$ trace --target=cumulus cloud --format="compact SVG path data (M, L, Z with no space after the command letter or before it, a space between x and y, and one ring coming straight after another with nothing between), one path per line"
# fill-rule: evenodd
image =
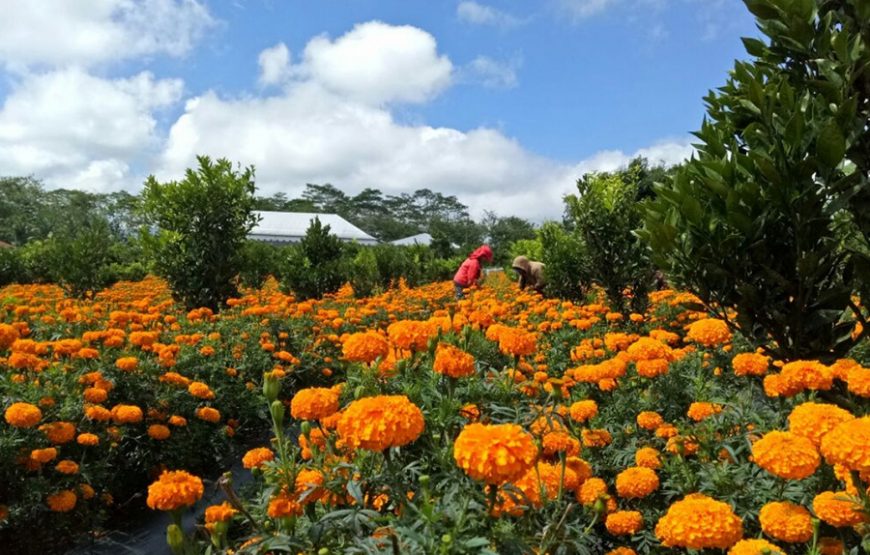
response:
M183 82L177 79L156 79L151 73L143 72L126 79L105 79L93 76L80 69L67 69L23 76L5 100L0 111L0 165L8 175L34 174L51 186L84 188L94 190L113 189L130 184L124 181L130 177L130 165L139 162L149 153L154 154L160 145L154 111L171 105L181 99Z
M487 5L472 1L461 1L457 6L457 16L459 20L467 23L481 25L490 25L503 28L509 28L517 26L521 24L522 20L510 14Z
M506 61L499 61L486 56L478 56L463 68L462 72L463 80L472 82L476 82L491 88L512 88L517 86L518 82L517 70L521 64L521 60L517 58Z
M281 83L287 80L291 75L291 58L290 51L284 43L279 43L274 46L264 50L259 54L258 61L260 69L260 75L259 80L262 85L273 85Z
M86 2L65 0L4 0L0 28L0 63L17 70L34 65L59 67L68 64L83 66L156 54L179 56L186 54L205 31L214 25L215 21L203 3L197 0L103 0Z
M616 4L618 0L556 0L556 5L559 10L567 14L575 21L579 21L603 12L611 6Z

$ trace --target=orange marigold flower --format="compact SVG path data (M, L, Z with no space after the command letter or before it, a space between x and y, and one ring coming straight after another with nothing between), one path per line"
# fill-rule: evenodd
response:
M464 470L470 477L494 485L498 485L517 479L537 461L538 450L531 435L516 424L506 424L490 425L473 423L464 427L456 439L454 446L454 458L458 466Z
M700 446L699 444L693 436L676 435L668 438L665 449L670 453L687 457L696 454Z
M716 414L719 414L722 410L722 406L716 403L700 402L692 402L687 412L687 416L694 421L699 422Z
M206 400L210 400L215 398L214 392L210 389L208 385L202 382L195 381L188 384L188 393L193 396L202 399Z
M51 511L56 512L67 512L71 511L75 508L77 501L77 497L75 493L69 490L63 490L47 497L46 502Z
M78 473L79 469L79 465L71 460L66 459L58 462L55 468L59 473L70 475Z
M170 430L167 426L160 424L153 424L148 427L147 433L152 439L159 440L164 440L169 438L171 434Z
M202 497L204 490L202 480L198 477L182 470L176 471L165 471L148 488L147 504L149 508L156 510L171 511L190 506L196 503Z
M38 407L29 403L21 402L16 402L9 406L6 410L4 414L5 419L8 424L14 427L21 428L30 428L35 426L42 418L42 412Z
M95 387L89 387L84 390L83 395L85 400L91 403L101 403L105 401L108 397L108 393L103 389Z
M605 522L605 526L609 533L615 535L633 535L643 529L644 522L642 514L638 511L616 511L607 515Z
M100 405L87 405L84 410L85 415L89 420L103 422L111 420L112 416L112 412Z
M667 374L669 370L669 361L661 358L654 359L637 361L634 365L639 376L650 379Z
M820 537L818 545L821 555L843 555L845 550L843 542L837 538L829 537Z
M219 411L211 407L202 407L196 409L195 413L196 417L204 421L212 423L216 423L220 421L221 415Z
M870 415L846 421L839 424L821 439L821 452L829 464L841 464L849 469L862 472L870 469Z
M57 457L57 449L52 447L48 448L38 449L31 450L30 459L41 464L49 462L53 460Z
M437 373L454 378L460 378L473 375L475 371L475 360L472 355L452 345L442 343L436 348L435 359L433 365L433 370Z
M324 496L327 492L322 487L325 481L325 477L320 470L312 469L301 469L298 473L295 479L295 492L298 497L298 501L304 505L318 500Z
M752 445L752 454L754 462L760 467L781 478L796 480L807 478L815 472L820 463L820 457L816 448L809 439L790 432L773 431L766 434Z
M641 411L636 418L636 422L640 428L651 431L655 430L665 422L662 416L656 412L650 411Z
M111 414L113 421L117 424L125 424L142 422L143 417L143 413L140 407L133 405L128 405L120 404L114 406L111 410Z
M665 439L669 439L675 437L679 434L678 428L672 424L665 423L656 428L655 433L657 437Z
M213 505L206 508L205 513L205 522L209 523L228 522L238 511L232 507L229 503L225 501L219 505Z
M315 388L300 389L294 396L291 402L291 416L296 419L307 420L319 420L330 416L338 411L339 405L339 391L329 388Z
M52 444L59 445L68 443L74 440L76 435L76 430L75 425L69 422L52 422L44 424L39 427L39 430L45 433L48 439Z
M659 488L660 482L658 477L654 470L646 467L639 466L637 467L631 467L619 473L616 478L616 489L619 496L627 499L642 498L647 496Z
M268 506L267 513L270 518L286 518L301 515L303 510L302 505L297 502L294 496L282 490L280 493L272 497Z
M579 479L572 469L566 467L563 477L561 465L541 462L527 470L518 480L510 484L510 488L502 487L498 493L497 502L493 512L494 516L505 514L516 516L522 515L524 506L540 508L545 500L554 499L560 491L573 491L579 486Z
M83 433L78 435L77 440L77 444L85 446L95 446L99 444L99 438L96 434L90 433Z
M807 402L795 407L788 417L789 431L798 435L808 438L816 447L820 446L823 437L841 423L856 418L850 412L835 405Z
M687 340L697 343L706 347L715 347L731 341L731 333L726 323L722 320L709 318L695 321L688 327Z
M387 329L388 335L393 344L404 350L423 351L427 349L429 339L437 333L437 327L430 322L422 321L405 320L391 323Z
M344 341L342 347L343 357L347 360L355 362L370 363L377 359L386 357L389 351L389 344L386 338L382 335L373 331L366 331L349 335Z
M775 545L763 539L745 539L738 542L728 551L728 555L787 555Z
M812 518L808 510L802 506L786 501L781 502L771 502L764 505L759 512L759 521L763 532L774 539L791 543L801 543L809 541L813 536Z
M662 464L660 459L660 455L659 451L651 447L645 447L638 449L635 453L635 462L637 466L649 468L655 470L661 468Z
M460 410L460 415L465 418L472 422L477 421L480 417L480 411L477 405L473 404L468 404L463 406Z
M425 425L422 411L403 394L393 396L378 396L363 398L352 402L343 412L337 428L340 437L351 447L379 451L392 447L403 446L416 440L423 432Z
M581 447L580 442L569 434L560 431L550 432L543 435L542 440L542 448L546 456L552 456L558 453L565 453L568 455L578 455Z
M138 359L135 357L124 357L116 359L115 366L119 369L126 372L132 372L137 368L138 364Z
M656 523L655 534L665 547L681 547L698 550L711 548L726 549L738 542L743 536L742 520L734 513L730 505L701 494L691 494L670 505L665 515Z
M187 425L187 419L181 416L177 415L172 415L168 420L169 424L176 427L182 427Z
M576 422L582 423L596 416L598 412L598 406L596 402L590 399L591 400L583 400L573 403L569 408L569 417Z
M767 372L769 365L769 357L756 353L743 353L735 355L731 362L735 376L745 376L749 375L756 376L762 376Z
M584 429L581 433L582 444L586 447L605 447L611 443L612 439L611 434L605 429Z
M777 379L771 381L771 388L781 396L790 397L806 389L817 390L830 390L833 384L833 372L826 366L816 361L794 361L784 365Z
M258 468L267 462L274 460L275 456L274 452L270 448L261 447L252 449L246 452L242 459L244 468L249 469Z
M583 506L590 506L600 499L606 499L608 496L608 491L606 483L602 479L595 477L586 479L577 491L577 499Z
M630 548L622 546L623 547L618 547L612 550L608 551L605 555L637 555L636 551Z
M499 345L499 349L505 354L516 357L532 355L537 350L537 339L534 334L520 329L505 327L501 332L498 339Z
M854 526L867 520L866 516L861 512L861 508L860 501L846 492L837 492L825 491L815 496L812 506L814 512L818 518L834 527L843 527Z
M656 339L649 337L641 337L629 346L626 352L628 359L635 362L642 361L648 361L657 359L667 361L673 360L673 350L666 344Z
M846 379L848 387L848 391L856 395L863 397L870 397L870 369L859 366L850 368L847 372Z

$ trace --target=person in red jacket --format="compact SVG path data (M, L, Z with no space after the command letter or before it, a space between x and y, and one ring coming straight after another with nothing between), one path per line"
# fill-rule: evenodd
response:
M454 277L454 282L457 300L464 298L464 289L482 282L482 270L481 259L490 262L493 260L493 253L491 249L488 245L482 245L470 254L466 260L462 263Z

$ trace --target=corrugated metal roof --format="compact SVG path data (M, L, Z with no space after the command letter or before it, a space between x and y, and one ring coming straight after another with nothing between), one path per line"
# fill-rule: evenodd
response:
M322 225L330 225L330 232L345 241L356 241L363 244L376 244L377 240L343 218L336 214L324 214L292 212L254 211L261 219L248 235L252 239L270 242L299 242L315 218L319 219Z
M391 242L391 244L401 246L423 245L427 246L431 244L432 240L432 236L427 233L421 233L419 234L395 240Z

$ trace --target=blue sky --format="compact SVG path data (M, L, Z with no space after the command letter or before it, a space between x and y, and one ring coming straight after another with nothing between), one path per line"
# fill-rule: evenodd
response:
M612 169L638 153L672 164L690 152L689 133L701 124L704 93L724 82L735 58L744 57L740 36L758 36L752 18L739 0L509 0L484 2L447 0L155 0L82 2L7 0L14 5L0 28L0 152L0 175L32 174L53 186L98 190L137 189L147 173L176 178L199 152L256 164L261 192L297 193L306 182L331 182L352 192L371 185L393 193L425 186L458 196L477 212L487 208L542 219L560 213L559 199L584 171Z

